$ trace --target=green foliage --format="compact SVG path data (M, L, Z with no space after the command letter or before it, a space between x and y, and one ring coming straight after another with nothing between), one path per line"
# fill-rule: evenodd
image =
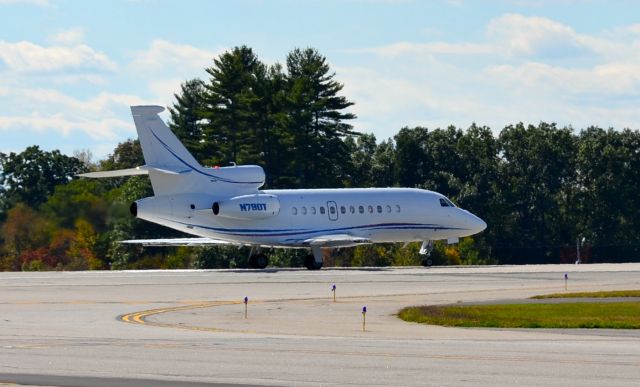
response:
M106 159L100 162L100 170L112 170L134 168L145 164L145 163L141 147L138 139L130 139L122 143L119 143L114 150L113 154L109 155Z
M504 204L510 208L511 219L514 228L508 231L516 231L518 235L505 235L514 239L513 243L529 244L544 241L545 245L554 246L561 245L564 241L571 240L575 233L575 229L563 208L569 205L567 191L575 185L576 167L575 161L576 143L570 128L559 129L552 125L542 123L536 127L530 125L527 129L521 124L506 127L500 134L501 149L505 162L500 166L503 179L502 193L505 197Z
M389 244L374 244L372 245L361 245L353 248L353 257L351 261L351 266L361 267L362 266L389 266L393 260L392 251L393 247Z
M422 264L422 257L418 254L420 246L420 243L413 242L408 244L405 246L402 244L395 244L395 248L392 253L392 257L391 266L418 266Z
M264 253L268 255L270 261L269 265L276 267L300 267L304 266L304 261L305 257L309 254L309 251L302 249L273 249Z
M141 249L135 246L120 243L119 241L125 240L131 238L131 233L126 231L127 230L122 223L116 223L114 228L105 234L101 244L107 248L103 249L108 267L113 270L124 270L129 268L130 263L135 262L138 257L140 257Z
M8 155L0 153L0 186L3 186L3 204L5 209L18 203L23 203L34 208L45 202L56 186L69 182L74 175L86 171L85 165L79 159L61 154L57 149L51 152L43 151L36 145L28 147L25 151L17 154L12 152Z
M48 244L52 230L50 223L41 214L24 204L20 203L8 211L7 219L2 227L2 231L4 242L3 248L5 255L3 262L3 269L8 270L19 270L21 265L20 261L20 257L27 252L37 249L44 245Z
M209 247L197 247L193 261L193 267L199 269L224 268L243 268L248 267L249 248L240 248L233 246L211 246Z
M626 243L640 244L640 219L638 215L640 208L640 197L637 190L640 185L640 132L626 129L622 131L607 130L591 127L581 132L577 149L577 162L579 166L577 177L578 183L574 193L574 198L579 215L576 220L577 234L586 236L590 241L605 243Z
M558 293L534 296L530 299L539 299L562 298L609 298L613 297L617 298L622 297L640 297L640 290L618 290L614 291L606 291L590 292L568 293Z
M640 302L598 303L581 302L577 303L569 303L547 304L543 303L527 304L481 305L443 306L426 306L405 308L399 312L399 317L406 321L447 326L470 327L527 328L588 328L611 329L640 329Z
M97 180L81 179L72 181L68 184L56 186L53 193L41 207L43 213L46 217L55 221L58 227L68 228L72 228L77 219L81 219L92 222L92 227L101 231L105 229L106 216L109 204L104 198L105 192L104 188L101 182Z

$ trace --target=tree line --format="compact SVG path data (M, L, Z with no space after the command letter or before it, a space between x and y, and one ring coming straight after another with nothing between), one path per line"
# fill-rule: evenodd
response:
M640 132L589 127L578 131L543 121L537 125L514 124L505 127L496 135L489 127L473 124L465 130L451 126L446 128L404 127L392 138L377 140L373 134L357 133L349 123L356 116L347 110L354 104L341 94L344 85L337 81L325 57L313 48L295 49L287 55L285 64L265 65L249 47L240 46L221 54L207 70L209 80L193 79L183 83L170 109L170 128L203 165L256 164L264 167L268 179L264 188L375 187L417 187L438 191L487 221L488 229L451 247L438 243L433 255L438 264L529 263L572 262L576 257L576 240L585 245L581 250L583 261L640 261ZM131 168L145 163L137 140L129 140L119 144L107 158L92 164L89 151L66 157L58 151L47 152L34 145L20 153L0 154L0 270L14 270L243 267L249 252L233 247L187 248L144 248L118 244L118 240L183 236L178 232L132 218L126 209L132 201L153 194L146 176L102 180L76 179L75 174L90 170ZM418 245L382 244L335 251L327 258L329 266L419 265ZM301 252L293 250L281 250L271 253L272 263L284 266L302 266Z

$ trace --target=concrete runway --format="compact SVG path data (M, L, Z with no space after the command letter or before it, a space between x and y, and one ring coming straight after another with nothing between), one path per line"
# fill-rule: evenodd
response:
M67 385L182 385L187 386L240 384L249 385L408 385L542 385L611 386L640 385L640 330L525 330L448 328L406 323L394 316L402 306L513 299L564 291L563 273L569 274L569 291L640 289L640 264L603 264L478 267L394 268L350 270L326 268L318 272L285 269L281 270L0 273L0 383ZM362 332L362 306L368 307L366 331ZM243 297L249 297L248 318L244 319ZM333 303L331 285L337 286L337 303Z

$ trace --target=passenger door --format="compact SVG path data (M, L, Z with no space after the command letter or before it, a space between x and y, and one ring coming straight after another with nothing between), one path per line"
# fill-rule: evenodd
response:
M338 218L338 209L337 204L333 201L328 201L327 203L328 215L329 219L335 222Z

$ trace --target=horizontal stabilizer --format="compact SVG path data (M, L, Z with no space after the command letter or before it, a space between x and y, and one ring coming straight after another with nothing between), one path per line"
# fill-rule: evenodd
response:
M148 169L144 166L138 167L133 168L116 170L104 171L92 172L80 174L76 175L81 177L96 178L120 177L127 176L140 175L144 175L148 174Z
M101 178L118 177L138 175L147 175L151 170L166 174L176 175L190 172L193 170L172 166L150 166L146 165L133 168L116 170L92 172L80 174L76 176L92 178Z

